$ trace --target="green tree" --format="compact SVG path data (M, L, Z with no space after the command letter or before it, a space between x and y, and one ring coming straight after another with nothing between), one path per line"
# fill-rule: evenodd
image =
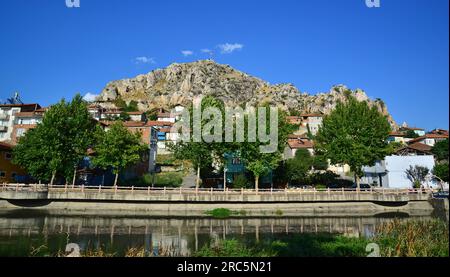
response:
M436 143L432 149L432 152L436 157L438 161L442 161L444 160L448 161L449 159L449 141L447 138L446 140L440 141Z
M213 160L212 151L211 147L207 144L202 142L201 143L191 142L180 142L176 144L169 144L168 147L174 155L176 159L181 160L190 161L197 172L196 183L196 188L199 188L200 184L200 175L201 169L205 168L211 165Z
M123 126L123 122L117 121L111 125L109 130L105 132L102 130L97 130L96 137L98 138L98 142L95 148L95 154L92 161L94 165L104 169L112 168L115 176L114 186L117 186L119 174L121 170L135 164L141 160L141 155L149 148L141 142L141 133L131 133Z
M407 177L413 184L414 188L420 188L423 182L425 182L426 178L426 176L431 172L428 168L420 166L410 166L405 172L405 173Z
M376 107L369 107L366 101L359 102L353 97L349 96L346 103L339 102L333 112L324 118L323 125L316 136L316 144L315 142L316 153L323 155L333 164L348 164L356 175L357 188L360 189L360 178L363 174L362 169L363 166L373 166L377 160L383 159L389 152L389 147L386 140L391 130L390 125L386 117L379 112Z
M92 135L96 127L96 123L89 114L86 103L78 93L70 103L62 100L57 104L51 107L46 113L41 124L34 129L29 131L19 141L14 150L14 162L28 171L30 175L42 181L49 181L53 184L57 176L61 176L68 180L75 177L76 168L85 155L88 148L94 144L94 138Z
M419 136L417 133L412 130L408 130L405 135L406 138L410 138L415 139L413 138L418 138Z
M447 182L449 181L449 166L448 162L443 162L445 163L436 164L433 170L433 174L442 180L442 181Z
M297 149L296 153L294 158L287 161L286 164L286 173L288 180L292 183L299 184L305 181L308 175L312 168L314 160L310 153L307 149Z
M278 116L278 146L276 151L272 153L262 153L259 146L264 145L258 138L256 142L249 142L248 138L247 136L245 142L237 145L240 154L243 160L247 170L253 173L255 180L255 189L259 191L259 178L267 174L272 170L275 170L279 165L282 160L282 154L287 144L288 135L292 133L295 129L295 126L287 123L286 117L286 113L282 111L279 111ZM270 129L270 116L268 112L266 114L266 130ZM268 104L264 106L268 109ZM248 122L248 118L246 116L246 122Z

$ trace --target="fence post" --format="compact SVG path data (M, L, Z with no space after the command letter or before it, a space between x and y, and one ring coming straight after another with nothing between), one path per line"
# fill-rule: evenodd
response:
M114 185L114 195L116 195L118 190L117 184L115 187Z
M84 193L84 185L82 185L81 190L82 193Z
M182 195L182 187L180 187L179 192L180 195Z
M150 185L147 190L148 194L149 196L150 194Z
M101 193L102 191L102 185L99 186L99 191L97 192Z
M327 189L328 193L329 198L331 193L330 188Z
M211 197L213 194L213 187L211 187L210 191Z
M243 197L244 193L244 188L241 188L241 194Z
M163 192L164 195L166 195L166 187L164 187Z

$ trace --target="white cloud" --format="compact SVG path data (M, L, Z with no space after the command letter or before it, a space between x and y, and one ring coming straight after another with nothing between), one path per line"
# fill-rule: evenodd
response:
M180 52L184 55L183 56L187 57L192 55L195 53L193 51L189 50L184 50Z
M135 63L138 64L156 64L156 63L155 59L151 57L142 56L140 57L136 57L135 59Z
M237 50L241 50L244 46L244 45L237 43L232 44L228 43L224 43L226 44L221 44L217 46L221 49L221 53L224 54L230 54Z
M204 48L206 49L201 49L201 52L209 55L213 55L215 53L210 49L208 49Z
M94 102L99 95L96 95L91 93L87 93L83 98L83 100L87 101L88 102Z

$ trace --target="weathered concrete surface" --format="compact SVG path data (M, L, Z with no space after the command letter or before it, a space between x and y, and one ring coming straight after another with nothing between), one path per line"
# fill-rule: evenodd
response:
M31 206L29 201L24 201L25 205L20 208L21 202L14 202L14 205L4 200L0 200L0 210L16 210L25 209L42 210L54 214L66 214L81 213L87 215L113 215L115 214L137 216L135 215L156 216L170 216L197 217L206 216L205 211L212 210L218 208L226 208L250 216L256 216L260 217L269 216L313 216L321 214L325 214L328 216L371 216L382 213L390 213L401 212L416 216L424 216L431 215L434 209L432 205L427 201L421 201L406 203L400 206L389 206L381 205L370 202L352 202L348 203L342 202L314 203L187 203L183 202L163 203L157 203L135 202L131 203L105 202L65 201L54 201L42 206L36 205Z
M50 190L46 195L45 192L19 191L8 190L0 192L0 199L13 200L46 199L52 201L59 201L63 200L70 201L82 200L83 201L103 201L126 202L179 202L220 203L272 203L301 202L367 202L406 203L411 200L416 201L429 199L429 194L411 194L389 193L389 194L365 192L347 192L343 193L337 192L290 192L258 193L222 192L218 193L200 192L182 192L178 193L173 191L169 192L158 191L138 192L125 192L109 189L107 190L90 190L76 191Z

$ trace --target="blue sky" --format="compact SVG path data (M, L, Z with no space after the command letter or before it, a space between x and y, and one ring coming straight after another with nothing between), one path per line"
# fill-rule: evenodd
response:
M67 9L64 0L2 0L0 4L0 99L4 100L18 90L26 102L37 102L45 106L56 102L62 98L70 98L77 92L98 94L109 81L130 77L164 67L174 62L188 62L211 57L206 49L213 51L212 57L217 62L226 64L272 83L294 83L303 93L327 92L334 84L345 84L353 89L358 88L365 90L370 97L383 99L397 122L407 121L410 125L432 129L437 127L448 128L449 102L449 0L381 0L381 7L368 9L364 0L229 0L225 1L197 0L81 0L81 8Z

